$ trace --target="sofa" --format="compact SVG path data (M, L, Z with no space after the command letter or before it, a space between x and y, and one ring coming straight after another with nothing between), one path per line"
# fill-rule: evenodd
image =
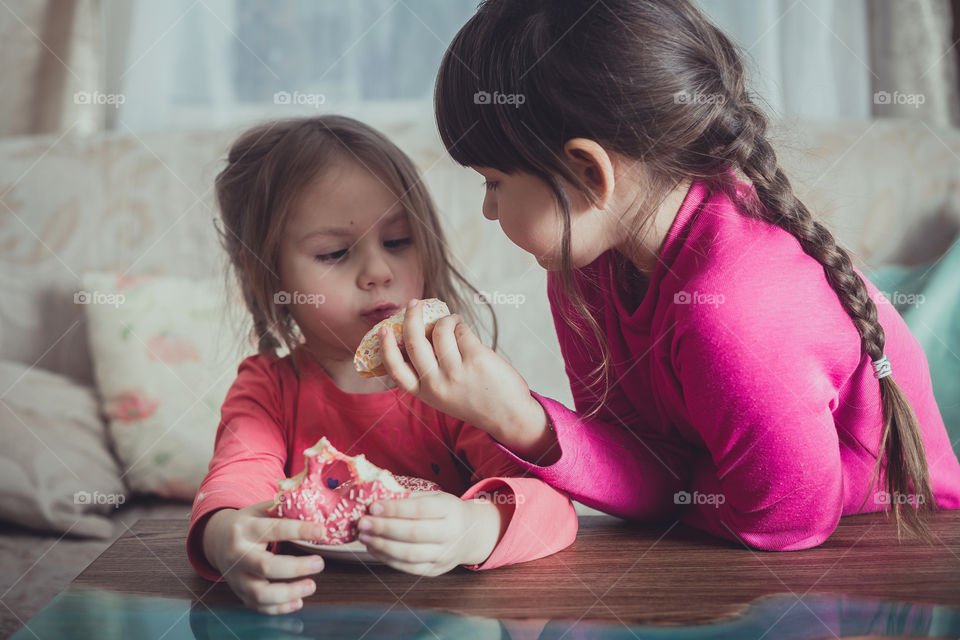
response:
M0 636L14 632L140 517L189 517L191 497L206 468L218 421L218 407L242 357L251 352L243 311L230 285L216 235L212 184L230 142L243 128L155 133L111 132L85 137L50 135L0 139L0 427L0 486ZM936 263L954 242L960 225L960 130L933 128L917 120L884 120L831 122L777 121L772 130L775 146L800 196L832 229L866 272L890 265L907 268ZM463 273L495 304L500 326L500 350L539 392L571 404L545 293L545 272L480 214L482 178L448 160L428 112L421 120L373 122L415 159L442 213L449 245Z

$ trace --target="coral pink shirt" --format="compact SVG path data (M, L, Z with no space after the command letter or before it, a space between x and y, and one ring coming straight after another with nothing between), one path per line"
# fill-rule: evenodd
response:
M488 569L543 557L561 550L573 542L578 529L577 516L569 497L536 477L529 476L495 445L487 433L443 414L398 389L369 394L353 394L342 391L312 357L300 348L294 355L276 359L260 355L250 356L239 364L238 375L223 403L213 458L195 499L187 541L187 555L194 568L206 579L222 582L223 578L204 557L202 542L203 525L214 511L226 507L237 509L277 497L277 480L300 473L304 465L303 451L325 435L337 449L349 455L365 454L369 461L398 475L423 477L467 501L480 493L499 494L498 504L513 505L508 527L490 556L482 564L465 567L471 569ZM296 357L302 373L297 376L290 358Z
M675 518L716 535L768 550L804 549L824 542L843 515L889 508L878 485L871 483L882 424L880 389L869 357L862 352L859 334L827 281L822 266L803 251L795 238L777 226L743 215L727 197L694 182L678 212L648 283L636 271L632 277L639 299L627 300L623 278L612 275L612 250L574 274L611 349L613 385L597 417L582 419L602 391L589 390L590 373L600 360L600 350L587 326L574 332L560 316L567 303L558 274L548 275L548 293L577 412L536 394L554 424L562 453L558 461L545 467L512 456L514 461L587 505L624 518L646 520ZM933 492L938 508L960 508L960 469L934 398L926 356L898 313L868 281L868 291L877 303L894 378L908 397L921 427Z

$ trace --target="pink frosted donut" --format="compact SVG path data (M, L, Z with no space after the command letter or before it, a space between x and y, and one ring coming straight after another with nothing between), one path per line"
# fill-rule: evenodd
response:
M354 360L355 368L362 377L378 377L388 374L382 362L381 343L378 333L382 325L390 328L396 337L398 346L403 347L403 324L405 317L406 306L393 315L381 321L368 331L356 351ZM435 298L422 300L425 335L429 339L437 321L443 317L450 315L449 307L443 302Z
M410 496L410 490L406 488L389 472L367 461L363 454L351 457L339 452L325 437L304 451L305 467L298 475L278 480L278 493L273 505L266 512L273 517L298 519L325 525L326 533L323 539L308 541L317 544L326 545L349 543L358 537L357 522L366 512L369 505L378 500L405 498Z

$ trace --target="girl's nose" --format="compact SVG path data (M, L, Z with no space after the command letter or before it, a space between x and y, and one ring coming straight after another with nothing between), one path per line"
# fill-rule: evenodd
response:
M358 275L358 286L363 289L367 289L376 286L386 286L392 283L393 277L392 270L382 254L378 251L373 251L364 261L361 270Z

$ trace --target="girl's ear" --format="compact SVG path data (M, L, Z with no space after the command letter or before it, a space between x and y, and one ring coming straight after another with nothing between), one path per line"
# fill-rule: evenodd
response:
M611 157L602 146L595 141L583 138L574 138L567 141L564 146L565 157L570 167L580 179L592 192L597 201L597 208L605 209L613 193L615 181L614 171Z

